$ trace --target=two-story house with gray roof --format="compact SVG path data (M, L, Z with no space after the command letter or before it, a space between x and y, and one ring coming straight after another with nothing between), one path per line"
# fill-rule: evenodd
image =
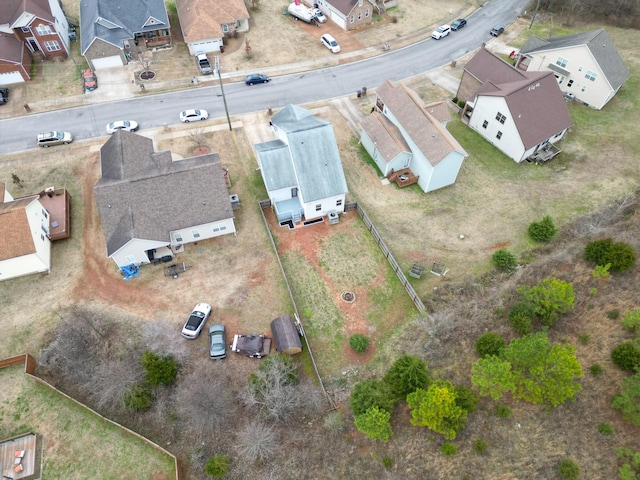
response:
M553 73L561 90L564 94L598 110L602 109L615 95L630 76L630 72L615 47L611 38L603 28L571 35L546 39L533 36L528 39L518 55L516 67L525 71L549 71Z
M132 133L119 130L100 149L101 178L93 188L106 245L107 255L120 267L150 263L155 259L180 252L186 244L236 232L232 207L223 169L218 154L211 154L173 161L170 151L154 152L152 139Z
M343 213L348 190L332 125L328 122L314 116L310 111L294 105L288 105L272 117L271 126L277 139L254 145L260 171L270 199L279 222L293 222L308 221L332 214Z
M387 81L376 89L376 102L374 111L361 122L360 141L371 156L383 175L401 187L417 183L425 193L445 187L455 182L463 161L467 154L445 127L450 117L449 109L443 101L426 105L415 92L403 85Z
M560 152L555 143L561 140L573 123L563 95L552 72L524 72L513 67L482 47L465 66L457 96L466 102L462 112L462 121L518 164L525 160L539 162L547 161Z
M168 16L163 0L94 0L90 1L80 0L80 31L81 53L93 69L117 67L128 63L127 50L135 46L149 48L171 45L170 26Z

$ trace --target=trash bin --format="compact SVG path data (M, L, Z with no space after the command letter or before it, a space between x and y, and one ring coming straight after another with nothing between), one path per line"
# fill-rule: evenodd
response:
M224 45L221 45L220 48L220 53L224 53Z
M357 90L357 98L360 98L362 95L362 90Z
M367 87L362 87L362 96L366 96L367 94Z

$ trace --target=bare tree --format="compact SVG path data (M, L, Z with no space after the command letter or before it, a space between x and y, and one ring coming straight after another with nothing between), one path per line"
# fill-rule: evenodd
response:
M188 138L197 148L201 147L205 144L206 140L206 138L205 134L203 130L199 128L198 128L188 133Z
M161 352L172 356L180 365L184 366L188 364L189 357L185 342L175 342L176 333L175 329L166 323L152 322L147 322L143 324L142 332L143 342L147 349L155 353Z
M207 377L196 371L183 380L177 396L177 409L185 429L190 430L203 437L211 436L215 431L220 429L228 419L234 408L232 397L228 390L225 379L219 376Z
M257 461L262 462L266 462L274 456L278 449L280 442L276 431L273 427L256 420L248 423L238 432L237 444L237 448L241 456L251 462Z

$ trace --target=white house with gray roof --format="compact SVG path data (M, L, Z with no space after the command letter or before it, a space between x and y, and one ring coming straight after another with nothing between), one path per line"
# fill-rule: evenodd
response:
M386 81L376 91L377 98L374 111L361 122L360 141L385 177L397 182L400 187L416 182L425 193L454 184L464 159L468 154L448 131L445 126L450 119L450 113L444 101L426 105L417 94L406 86Z
M280 222L290 221L294 222L307 221L325 216L331 213L344 213L345 198L348 191L334 132L331 124L312 115L310 111L294 105L288 105L272 117L271 123L276 139L254 145L260 171L274 210Z
M630 76L630 72L615 47L612 40L604 29L590 31L561 37L544 39L534 36L530 37L520 51L516 64L517 68L527 71L552 71L562 92L595 109L601 110L615 95Z
M170 25L166 9L163 0L80 0L80 31L81 53L93 69L110 68L124 65L128 63L127 50L137 45L149 48L171 45Z
M223 169L218 154L211 154L174 161L169 151L154 152L152 140L134 133L117 131L100 150L101 178L94 187L94 193L106 243L107 256L113 259L119 267L152 263L157 258L181 252L186 244L236 232L232 207Z

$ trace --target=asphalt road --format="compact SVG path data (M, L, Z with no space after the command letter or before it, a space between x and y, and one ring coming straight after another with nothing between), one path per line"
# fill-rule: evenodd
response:
M290 104L302 104L354 94L363 87L374 88L386 80L400 81L442 66L475 50L492 39L489 32L495 24L510 25L530 0L492 0L469 16L467 26L439 40L428 39L401 49L388 51L379 56L343 65L276 77L267 84L247 86L242 83L224 84L224 94L230 115L235 115L281 107ZM179 112L188 108L199 108L207 110L212 118L226 117L221 89L219 85L175 92L151 95L109 103L89 105L13 118L0 121L0 155L35 148L36 133L51 130L62 130L71 132L76 140L106 136L105 127L110 121L132 119L138 121L141 129L158 127L179 123ZM66 148L59 146L50 148Z

